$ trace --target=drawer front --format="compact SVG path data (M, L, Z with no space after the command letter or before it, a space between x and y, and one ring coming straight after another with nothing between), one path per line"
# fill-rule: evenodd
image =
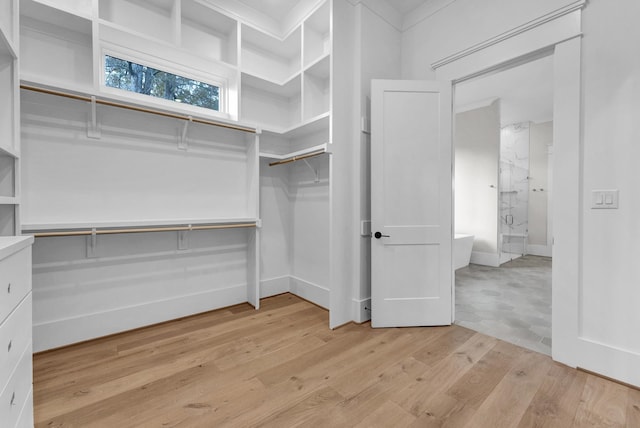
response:
M15 428L33 428L34 426L33 398L33 388L31 388L27 396L17 423Z
M3 322L16 306L31 289L31 247L27 247L12 255L0 261L0 322Z
M18 363L24 351L31 342L32 330L32 295L29 291L26 298L19 305L0 326L0 388L6 384Z
M32 386L32 349L29 345L22 356L18 365L12 375L9 381L0 394L0 420L4 424L1 426L15 427L25 403L29 396Z

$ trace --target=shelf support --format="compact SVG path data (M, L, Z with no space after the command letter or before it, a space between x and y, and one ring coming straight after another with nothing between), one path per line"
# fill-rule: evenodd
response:
M86 239L87 247L87 258L96 258L97 256L97 233L96 228L92 228L91 230L91 234L87 236L87 241Z
M314 183L319 183L320 179L319 181L318 171L317 168L312 167L308 161L306 160L308 159L302 159L304 162L311 170L315 175L315 178Z
M90 114L89 112L90 117L88 122L87 131L87 138L100 139L101 137L101 130L100 130L97 118L97 105L95 96L91 96L90 105Z
M188 116L188 120L185 120L182 131L181 137L178 143L178 149L181 150L188 150L187 134L189 126L193 121L193 117L192 116Z
M187 229L178 231L178 250L187 250L188 248L188 232L192 230L192 226L193 225L189 224Z

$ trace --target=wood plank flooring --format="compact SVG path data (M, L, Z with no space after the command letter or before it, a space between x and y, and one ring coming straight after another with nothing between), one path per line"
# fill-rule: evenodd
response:
M458 326L430 328L371 329L369 324L348 325L334 331L328 330L328 312L292 295L286 294L264 299L258 312L246 304L88 342L34 356L34 396L36 427L294 427L604 427L640 427L640 391L555 363L549 357Z

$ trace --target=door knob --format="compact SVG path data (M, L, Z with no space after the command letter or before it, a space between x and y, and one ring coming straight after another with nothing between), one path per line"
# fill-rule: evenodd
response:
M382 237L391 237L388 235L383 235L381 232L377 231L379 232L375 232L374 236L376 239L380 239Z

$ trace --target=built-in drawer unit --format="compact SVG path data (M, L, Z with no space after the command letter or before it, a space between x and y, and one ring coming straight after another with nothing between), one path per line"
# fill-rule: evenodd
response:
M15 428L34 428L34 416L31 403L33 402L33 388L31 388L26 399L16 425Z
M30 236L0 236L0 428L33 427L32 348L32 317L31 248L34 238Z
M25 349L31 344L32 316L32 296L29 292L20 304L0 326L0 388L5 385L16 366Z
M31 393L32 385L32 349L29 345L23 353L17 366L13 372L8 382L0 394L0 419L3 427L15 427L26 405L28 405L27 401Z
M4 321L7 317L31 289L31 247L28 246L0 261L0 301L0 323Z

